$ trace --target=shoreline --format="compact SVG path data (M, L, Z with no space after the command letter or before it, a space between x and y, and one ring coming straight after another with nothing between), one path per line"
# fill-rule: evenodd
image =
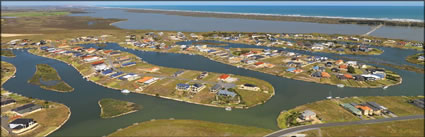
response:
M278 14L269 14L247 13L221 12L194 11L180 10L169 10L157 9L135 8L113 7L99 7L105 9L120 9L128 11L126 12L143 13L156 13L163 14L184 16L201 17L229 18L249 19L260 20L282 21L297 22L323 23L328 24L347 24L370 25L377 25L382 24L386 26L401 26L420 27L424 27L424 20L406 19L396 19L374 18L367 18L345 17L319 16L284 15Z
M243 107L237 106L222 106L211 104L206 104L180 99L164 96L147 93L137 92L131 91L132 93L148 95L150 96L163 98L166 99L177 101L200 105L212 107L223 108L231 107L233 108L246 109L257 106L258 105L263 104L265 104L261 102L252 106L248 107L248 106ZM77 71L78 71L83 78L98 85L103 87L112 89L120 91L121 89L116 88L101 84L90 79L88 78L90 77L85 76L79 71L78 70L73 64L70 64L61 60L45 56L41 55L38 55L31 52L27 52L34 55L43 57L60 61L67 64L71 66ZM272 85L273 93L268 99L275 95L274 87Z
M47 136L56 131L60 128L68 121L70 117L72 112L71 112L69 107L63 104L67 109L68 109L69 113L67 117L63 123L62 123L56 128L45 135L43 136Z

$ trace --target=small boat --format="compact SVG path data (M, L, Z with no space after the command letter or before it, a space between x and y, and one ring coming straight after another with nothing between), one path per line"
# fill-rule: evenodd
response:
M335 99L339 99L341 97L335 97Z
M225 110L227 111L231 111L233 109L230 107L226 107Z
M327 96L329 97L325 97L328 99L332 99L332 96Z
M384 89L384 90L388 88L390 86L386 86L382 88Z
M342 84L337 84L337 87L342 88L345 86Z
M14 75L10 78L15 78L15 75Z
M121 93L126 94L130 93L130 91L126 89L125 89L121 91Z

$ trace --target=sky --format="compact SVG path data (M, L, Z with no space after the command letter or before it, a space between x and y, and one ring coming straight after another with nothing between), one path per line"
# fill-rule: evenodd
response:
M87 6L108 5L281 5L292 6L296 5L309 6L424 6L424 1L383 1L385 2L379 1L285 1L264 1L266 2L258 1L177 1L179 2L173 1L46 1L14 1L1 1L2 6L43 6L66 5L83 5Z

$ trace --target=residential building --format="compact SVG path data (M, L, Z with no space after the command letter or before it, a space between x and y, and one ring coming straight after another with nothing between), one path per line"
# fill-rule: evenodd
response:
M9 128L11 128L13 133L17 133L15 134L21 133L36 126L37 124L37 122L32 119L26 118L21 118L14 120L8 124Z
M31 104L27 104L13 109L11 111L15 112L17 114L22 116L28 114L38 111L42 109L42 106L30 103Z
M316 113L310 110L306 110L302 112L299 118L303 120L314 120L312 119L316 118Z

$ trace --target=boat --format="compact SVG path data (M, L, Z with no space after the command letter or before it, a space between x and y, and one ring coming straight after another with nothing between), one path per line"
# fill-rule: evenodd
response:
M386 86L382 88L384 89L384 90L388 88L390 86Z
M130 91L126 89L125 89L121 91L121 93L126 94L130 93Z
M342 88L345 86L342 84L337 84L337 87Z
M231 111L233 109L230 107L226 107L225 110L227 111Z
M332 95L330 90L329 92L329 96L325 98L329 99L332 99Z

